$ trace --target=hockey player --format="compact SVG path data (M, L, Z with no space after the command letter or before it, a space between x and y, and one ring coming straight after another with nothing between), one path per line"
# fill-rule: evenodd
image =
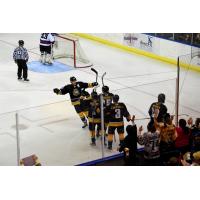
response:
M88 94L90 93L86 91L85 88L84 88L81 93L80 102L80 107L81 107L83 112L85 116L85 117L89 118L88 117L89 106L92 98L90 94Z
M158 95L158 102L156 102L152 103L149 109L149 114L152 122L154 119L154 114L156 108L157 110L158 108L159 112L157 119L158 122L164 122L165 115L167 114L167 107L164 105L165 101L165 94L162 93Z
M114 95L113 94L109 92L109 87L107 86L103 86L102 89L104 104L104 128L106 132L108 126L110 114L109 107L111 106L112 100ZM97 137L99 137L100 133L99 135L100 130L98 130L97 133ZM107 134L106 135L107 137Z
M105 112L104 115L105 131L106 130L109 122L109 115L110 117L109 107L111 106L114 94L113 96L113 94L109 92L109 87L107 86L103 86L102 89L103 95L104 105L105 111L107 110L108 112Z
M50 33L42 33L40 39L40 48L41 56L40 60L43 64L48 63L48 64L52 64L52 45L53 45L55 41L54 36Z
M87 121L84 115L83 110L80 104L81 92L84 88L91 88L98 85L98 83L97 82L89 83L79 82L75 77L71 77L70 80L71 84L69 84L65 86L60 89L57 88L53 89L54 93L56 93L58 95L64 95L68 93L69 93L71 100L71 102L81 119L84 124L82 127L83 128L85 128L87 125Z
M22 78L22 70L23 72L23 77L24 81L29 81L28 76L28 69L27 64L29 57L28 53L26 48L24 48L24 42L23 40L19 40L18 43L19 45L20 46L15 49L13 54L13 58L15 62L18 66L18 73L17 71L18 80L21 80Z
M118 95L114 95L113 98L113 102L110 106L109 111L110 112L108 132L108 149L112 150L113 137L115 133L115 130L116 128L119 135L120 145L121 145L124 139L124 121L123 117L125 117L129 122L131 119L131 117L124 103L119 102L119 97Z
M101 128L101 117L100 100L98 95L94 90L91 94L91 100L89 106L88 114L89 128L90 133L91 137L91 143L89 144L93 145L96 145L96 131L95 133L96 127L99 131Z

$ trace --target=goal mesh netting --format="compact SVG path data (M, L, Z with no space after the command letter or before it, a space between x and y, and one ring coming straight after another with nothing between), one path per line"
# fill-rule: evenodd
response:
M184 113L188 116L195 118L200 116L200 104L198 96L198 87L200 83L199 74L198 74L192 70L195 69L200 68L200 52L197 50L192 50L194 51L190 54L184 55L179 56L177 65L179 72L177 76L179 79L179 86L177 90L177 98L178 96L177 103L177 114L179 115L182 113ZM178 118L180 119L180 115Z
M76 68L80 68L91 67L92 65L92 64L85 54L85 53L80 44L78 38L69 34L56 34L55 37L55 42L53 50L53 58L65 64L72 66Z

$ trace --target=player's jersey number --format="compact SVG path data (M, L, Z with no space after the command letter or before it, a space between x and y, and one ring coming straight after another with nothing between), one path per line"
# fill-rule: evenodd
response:
M115 109L115 118L117 119L121 118L121 110L119 109Z

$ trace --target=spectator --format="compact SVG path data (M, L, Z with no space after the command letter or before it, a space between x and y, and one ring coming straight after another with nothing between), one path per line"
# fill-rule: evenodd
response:
M160 131L160 140L161 138L160 145L160 151L163 162L167 162L168 161L170 157L171 157L178 153L175 150L175 145L176 133L175 126L172 122L173 119L168 113L166 114L164 123L158 123L157 119L158 113L158 111L156 111L156 114L154 120L156 129Z
M124 152L124 157L125 165L133 166L136 165L136 161L137 145L137 127L133 122L133 125L128 125L126 128L127 135L119 148L119 152ZM134 122L134 119L133 120Z
M186 152L183 156L181 160L181 164L184 166L188 166L192 165L193 159L191 152Z
M193 153L193 161L192 165L195 166L199 166L200 164L200 151Z
M194 125L191 124L193 124L192 118L191 117L188 121L189 125L192 125L191 127L191 151L193 152L200 151L200 118L197 118Z
M191 44L191 34L185 34L184 41L187 43Z
M144 151L145 165L150 166L159 166L161 165L160 158L160 148L159 150L160 142L160 134L156 129L153 122L151 122L147 125L147 130L149 131L143 134L142 133L143 130L142 125L139 129L138 139L138 143L141 145L144 145Z
M179 127L176 127L176 131L177 137L175 141L175 146L177 150L178 150L183 154L187 152L188 150L189 152L190 146L190 130L187 126L187 124L186 120L182 119L180 119L179 122Z
M193 153L189 152L185 153L182 160L181 161L182 165L185 166L199 166L200 164L200 151Z
M196 33L198 34L195 34L193 41L194 44L199 45L200 45L200 33Z
M192 34L186 33L176 33L175 36L175 41L179 41L185 43L189 43L190 45L191 41L191 38Z
M173 37L173 33L156 33L156 36L167 39L172 39Z

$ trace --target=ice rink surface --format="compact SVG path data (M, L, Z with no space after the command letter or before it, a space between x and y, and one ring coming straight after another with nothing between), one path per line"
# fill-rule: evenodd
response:
M0 103L1 107L0 112L0 165L16 165L17 161L16 154L16 139L15 118L16 110L19 116L19 123L21 158L34 154L38 156L42 165L75 165L84 162L96 159L101 158L100 142L98 139L96 148L89 145L90 139L88 129L81 129L81 122L69 100L69 95L58 96L53 93L53 88L57 87L59 88L69 83L69 78L74 75L79 81L90 82L95 82L95 75L89 68L81 69L76 69L65 72L48 74L29 71L29 76L30 82L17 81L17 67L12 58L13 51L16 46L19 39L25 40L25 47L29 50L30 61L37 61L39 58L39 40L40 34L0 34ZM109 86L111 92L120 95L120 100L126 104L130 113L136 115L138 128L142 124L145 128L148 120L141 119L148 117L148 110L151 103L155 102L159 93L166 93L166 105L170 113L174 114L175 106L175 89L176 67L171 65L136 54L132 54L94 42L88 40L80 39L80 43L85 53L94 65L94 68L99 71L101 76L106 71L105 84ZM188 115L194 117L200 117L200 105L199 96L200 74L195 72L181 69L180 94L180 115L186 119ZM117 153L115 148L118 144L118 136L116 135L117 140L115 144L112 152L105 150L106 156ZM101 84L100 78L99 83Z

